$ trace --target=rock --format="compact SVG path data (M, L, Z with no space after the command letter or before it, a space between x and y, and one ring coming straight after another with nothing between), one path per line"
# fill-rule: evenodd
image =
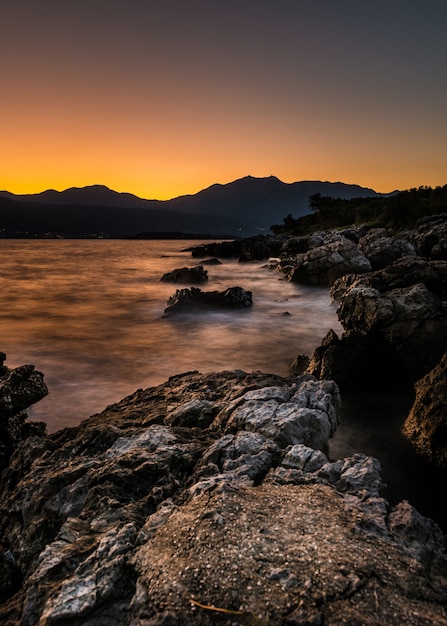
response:
M176 269L163 275L161 280L165 282L184 283L202 283L208 281L208 272L204 269L202 265L198 265L200 266L189 268L186 267L182 268Z
M360 330L349 330L344 332L341 338L331 329L323 339L320 346L314 351L306 372L318 378L335 380L342 391L363 388L370 388L377 385L384 388L408 387L408 376L396 349L392 346L378 332L367 332Z
M420 283L424 284L428 290L441 299L447 299L447 261L441 260L435 261L413 256L404 256L381 270L362 275L348 274L337 280L331 287L331 296L336 300L340 300L343 294L354 284L371 287L383 293L398 288L404 288Z
M382 293L375 289L355 284L342 296L337 314L345 330L353 330L377 335L395 350L408 376L410 382L414 382L427 373L439 360L447 347L447 315L441 300L432 293L422 284L417 284L407 288L397 289Z
M415 614L420 624L446 624L445 547L437 526L397 508L388 522L389 506L381 496L379 462L362 454L331 462L323 451L338 422L340 400L337 386L331 381L319 381L309 376L285 378L260 372L246 373L238 370L204 375L196 372L175 376L157 387L138 391L74 428L20 442L0 482L0 540L9 556L0 563L0 622L12 625L132 626L139 624L211 626L219 618L226 624L260 620L273 626L302 623L303 618L334 626L340 623L413 623Z
M332 234L323 236L316 235L309 239L310 247L309 251L291 258L287 259L287 270L286 275L288 279L294 282L307 283L319 285L331 285L335 280L348 273L363 273L371 270L371 263L357 247L353 241L341 235Z
M216 257L212 257L212 258L205 259L202 261L202 265L218 265L222 264L220 260Z
M386 267L401 257L409 255L416 256L415 250L412 244L405 240L388 235L386 229L382 228L373 228L358 241L358 248L365 256L370 261L372 270L378 270Z
M5 353L0 353L0 472L6 466L13 451L24 439L36 434L44 434L46 427L43 423L28 421L26 409L47 395L48 391L43 378L43 374L35 370L34 365L23 365L11 370L3 364L6 357Z
M447 212L442 214L429 216L420 219L416 224L413 236L413 243L418 254L423 257L440 260L447 260Z
M447 353L445 353L437 366L415 384L416 398L403 427L403 433L415 446L418 452L427 459L433 461L442 468L447 468Z
M204 292L197 288L192 287L191 289L186 289L177 290L175 294L169 298L167 307L164 312L165 316L175 314L201 310L224 309L241 309L250 307L252 304L252 295L251 291L247 291L240 287L231 287L222 292L215 291L209 292Z

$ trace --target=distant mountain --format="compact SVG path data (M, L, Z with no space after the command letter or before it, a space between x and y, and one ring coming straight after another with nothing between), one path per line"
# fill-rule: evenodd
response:
M187 195L163 201L157 200L146 200L129 193L119 193L100 185L68 189L62 192L48 190L38 194L16 195L6 191L0 191L0 236L48 236L48 234L72 237L91 236L124 237L146 232L170 232L224 234L245 236L268 230L271 225L279 223L290 213L295 218L309 213L309 196L318 193L322 195L343 198L381 196L374 190L354 185L316 181L285 183L275 177L259 178L248 176L227 184L215 184L193 195Z

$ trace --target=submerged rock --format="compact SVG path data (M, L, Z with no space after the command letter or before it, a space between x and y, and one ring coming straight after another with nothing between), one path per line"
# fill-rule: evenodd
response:
M200 266L190 268L186 267L176 269L163 275L161 280L165 282L184 283L202 283L208 281L208 272L204 269L202 265L198 265Z
M191 287L179 290L172 296L168 300L164 313L167 316L178 313L182 313L200 310L227 309L241 309L250 307L252 304L252 291L247 291L240 287L231 287L221 292L216 291L208 292L204 292L198 288Z

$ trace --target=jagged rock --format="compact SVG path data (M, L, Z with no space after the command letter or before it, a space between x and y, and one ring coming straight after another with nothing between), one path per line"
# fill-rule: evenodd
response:
M416 224L415 231L413 235L412 241L418 254L421 256L434 259L440 259L447 260L447 213L429 216L420 219Z
M343 296L337 313L344 329L377 334L390 346L394 348L406 371L410 381L414 382L424 375L439 361L447 346L447 315L441 300L432 293L422 284L417 284L407 288L397 289L382 293L375 289L354 284Z
M0 353L0 472L6 466L13 451L21 441L35 434L44 434L46 428L45 424L26 420L28 416L26 409L47 395L48 391L43 378L43 374L35 370L34 365L23 365L11 370L3 364L6 357L5 353Z
M436 462L440 467L447 468L447 353L445 353L437 366L415 384L416 398L403 427L403 434L415 445L418 452L428 459Z
M369 261L352 240L337 234L329 235L316 235L309 238L310 249L306 252L287 259L283 264L283 271L287 268L286 275L289 281L323 285L331 285L335 280L348 273L363 273L371 270L371 265Z
M247 291L240 287L231 287L221 292L216 291L208 292L204 292L197 288L192 287L179 290L172 296L168 300L168 306L164 312L165 316L174 314L200 310L225 309L241 309L250 307L252 304L252 295L251 291Z
M71 429L21 442L0 484L0 536L15 570L0 565L0 621L14 625L124 626L165 624L211 626L219 615L226 624L235 623L236 615L217 613L213 607L239 612L239 618L263 620L274 626L310 619L333 625L374 619L382 624L410 623L417 612L419 623L447 623L445 612L447 567L442 532L404 504L390 515L387 502L381 497L380 466L375 459L362 455L330 462L324 452L307 445L309 429L301 430L303 415L312 414L312 443L330 437L338 419L340 401L337 387L330 381L318 381L308 376L286 379L273 375L235 371L204 375L195 372L173 377L162 385L135 393Z
M358 248L370 261L372 270L378 270L386 267L402 256L410 255L416 256L415 250L412 244L405 240L388 235L386 229L382 228L376 228L371 230L361 238L358 243Z
M161 280L165 282L184 283L205 283L208 279L208 272L204 269L202 265L198 265L200 266L190 268L186 267L176 269L163 275Z
M331 329L323 339L320 345L314 352L307 368L306 372L318 378L335 380L342 390L365 388L377 385L383 388L401 386L408 387L408 377L397 350L392 346L377 332L367 332L360 330L349 330L344 332L341 338Z
M447 261L440 260L435 261L413 256L403 256L384 269L362 275L348 274L335 281L331 288L331 297L339 301L344 293L355 284L358 286L362 285L376 289L382 293L398 288L402 288L421 283L425 285L427 289L442 299L447 299Z

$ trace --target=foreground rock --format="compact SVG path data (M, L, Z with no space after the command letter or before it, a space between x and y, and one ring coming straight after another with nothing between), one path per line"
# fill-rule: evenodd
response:
M35 370L34 365L24 365L11 370L3 364L7 356L0 352L0 472L8 463L10 456L21 441L33 435L41 435L45 433L45 424L26 420L28 416L26 409L47 395L48 391L43 378L43 374Z
M185 267L176 269L163 275L161 280L165 282L184 283L190 284L193 283L198 283L198 284L206 282L208 279L208 272L204 269L202 265L191 268Z
M191 287L179 290L172 296L168 299L168 305L164 312L165 316L180 313L202 310L225 309L243 309L252 306L252 293L240 287L231 287L221 292L216 291L208 292L204 292L198 288Z
M444 538L438 527L404 502L391 509L381 494L379 461L361 454L331 462L325 453L338 421L340 400L337 386L331 381L318 381L310 375L287 379L272 375L235 371L204 375L195 372L174 377L158 387L138 391L78 426L46 437L34 437L23 442L5 470L0 491L0 539L7 549L0 564L11 575L1 578L0 622L11 625L168 626L254 623L268 625L325 624L446 624L447 568Z

